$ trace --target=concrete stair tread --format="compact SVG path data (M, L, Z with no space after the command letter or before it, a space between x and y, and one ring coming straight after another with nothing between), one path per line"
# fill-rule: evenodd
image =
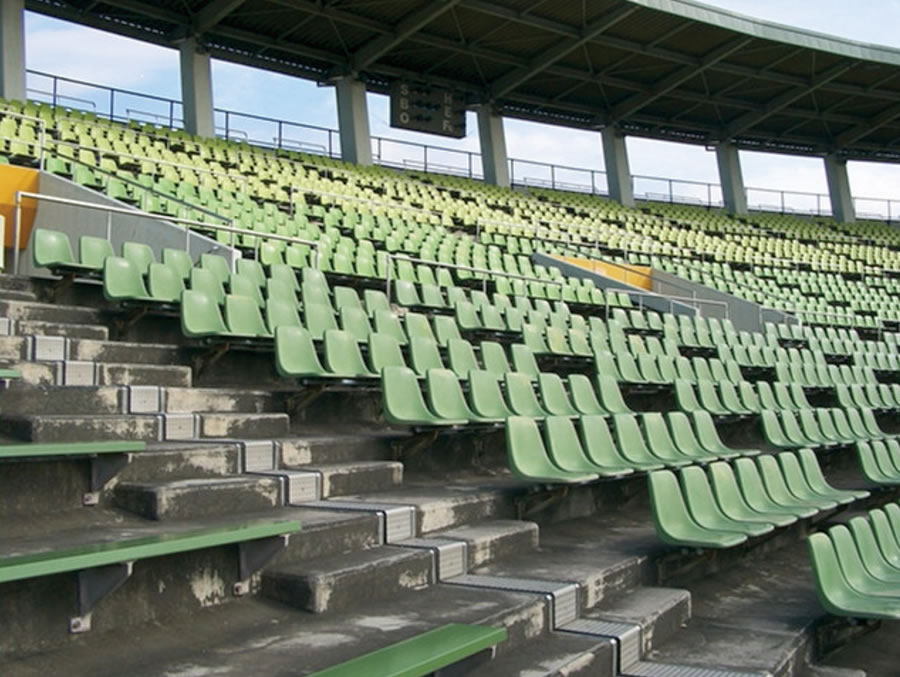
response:
M613 677L616 673L614 662L615 650L609 640L551 632L548 636L539 638L518 649L513 653L508 653L467 673L467 677L572 677L580 676L603 677Z
M353 612L315 616L278 604L254 598L198 611L189 617L145 627L138 636L133 629L115 629L102 634L90 633L58 650L43 651L4 665L13 674L54 674L63 660L72 674L91 674L97 677L112 677L127 674L131 677L157 677L161 675L208 675L293 674L316 671L452 622L507 626L510 638L498 647L499 657L512 652L545 633L547 615L546 602L542 596L436 585L420 591L408 591Z
M437 539L462 540L467 543L468 567L472 569L501 558L536 550L539 538L539 526L532 522L517 520L486 520L479 522L436 532L428 536Z
M806 648L812 640L810 633L824 613L816 598L805 543L794 543L753 562L733 566L715 575L710 575L689 586L692 594L693 616L687 627L652 652L651 661L740 670L768 670L774 675L791 674L791 670L798 668Z
M91 324L102 324L102 313L95 308L82 306L19 300L0 300L0 316L4 316L14 320L22 319Z
M315 464L330 464L346 462L377 461L394 461L394 454L391 448L392 437L372 431L368 432L362 431L357 434L320 435L298 436L289 434L280 440L282 448L281 457L281 466L290 469L298 469Z
M26 335L59 336L70 338L82 338L98 340L109 340L109 329L105 325L96 324L69 323L34 320L19 320L15 327L15 335L26 336Z

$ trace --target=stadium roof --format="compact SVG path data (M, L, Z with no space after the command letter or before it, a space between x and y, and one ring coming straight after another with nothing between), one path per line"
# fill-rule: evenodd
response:
M372 91L387 92L391 80L406 79L453 87L466 93L469 104L488 104L506 116L593 130L614 124L630 135L710 145L731 138L740 148L802 154L838 153L848 158L900 162L900 50L878 47L752 19L685 0L26 0L27 9L163 45L176 46L186 37L196 36L213 57L325 82L346 74L358 74Z

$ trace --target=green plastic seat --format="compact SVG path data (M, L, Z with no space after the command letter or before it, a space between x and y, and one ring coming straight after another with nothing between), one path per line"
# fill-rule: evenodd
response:
M339 309L339 322L341 329L352 335L357 342L362 343L366 343L372 331L368 316L363 309L350 306L346 306Z
M242 258L237 260L236 265L236 273L247 277L251 279L260 287L265 287L266 275L260 263L255 260Z
M267 301L265 314L266 320L266 324L270 331L274 333L278 327L283 326L303 327L297 309L296 305L278 298L269 298Z
M813 503L818 504L821 509L830 509L842 504L852 502L853 499L847 500L824 496L814 490L809 483L796 455L790 452L782 452L776 456L786 485L792 494L798 498Z
M495 375L495 378L502 379L505 374L512 370L510 366L507 354L502 344L492 341L483 341L479 343L479 350L482 367L487 371Z
M375 332L369 334L368 345L368 353L369 361L372 371L379 373L387 366L407 367L403 353L400 345L394 337L386 334Z
M507 398L510 409L518 416L525 416L538 419L545 418L549 414L541 405L534 390L534 385L529 375L517 372L508 372L504 377Z
M273 338L269 331L263 319L259 306L254 299L244 296L230 294L225 297L224 312L225 321L231 337L252 338Z
M895 567L900 567L900 542L897 538L885 511L881 509L874 509L869 511L868 518L880 550L883 556Z
M445 315L437 315L432 318L433 329L435 337L439 345L443 348L447 348L451 340L461 340L462 338L457 325L453 317Z
M407 337L411 340L412 338L417 336L426 338L436 343L436 338L428 318L426 315L412 312L407 312L404 318L404 324Z
M826 498L830 498L844 504L848 504L856 500L867 498L871 493L865 490L843 490L835 488L829 485L822 472L821 467L814 452L808 449L802 449L796 452L796 457L801 467L809 486L818 494Z
M142 275L136 266L130 261L122 257L108 256L104 263L103 270L103 292L106 299L112 301L127 301L149 303L155 302L146 288Z
M761 419L763 434L767 442L772 446L781 449L796 449L805 445L788 439L781 425L781 423L775 411L766 409L761 412Z
M514 370L519 373L527 375L532 380L536 380L540 374L540 370L534 353L526 344L513 344L510 348Z
M722 458L728 458L736 456L752 456L760 453L756 449L733 449L728 447L722 442L713 419L709 412L699 411L690 414L696 437L702 448Z
M601 465L594 462L586 453L582 445L572 419L567 416L549 416L545 422L545 434L547 450L553 463L563 470L576 473L596 473L602 477L618 477L630 474L635 471L624 463L615 466Z
M748 505L756 511L762 513L778 513L791 514L798 518L806 518L817 514L817 509L813 507L797 505L786 505L776 500L769 492L758 467L751 459L745 458L733 460L733 467L744 498Z
M374 331L392 336L402 347L408 344L407 334L403 327L398 316L390 310L376 310L374 314Z
M690 460L683 457L664 459L655 456L648 447L638 424L637 417L633 414L617 414L612 417L614 435L618 449L618 453L627 460L630 466L647 470L661 468L665 466L674 467L679 467L690 464Z
M556 373L540 373L538 379L538 388L544 408L551 416L575 416L580 415L578 411L573 405L566 390L562 380Z
M770 524L780 527L785 527L794 523L799 519L796 515L777 510L763 511L755 509L747 500L739 487L737 479L732 468L727 462L718 461L709 465L707 469L711 486L716 499L724 514L733 519ZM762 500L754 503L763 506Z
M228 335L228 330L218 305L212 298L202 292L194 290L185 290L181 299L181 324L184 335L190 338L201 338Z
M849 528L863 563L871 576L879 580L895 583L900 582L900 566L896 566L887 559L880 549L870 522L862 517L853 517L849 522Z
M228 262L223 257L218 255L205 253L201 254L199 262L200 267L213 273L223 285L227 283L231 273Z
M185 288L183 277L172 267L162 263L151 263L148 270L147 281L147 289L150 296L154 301L169 304L176 304L180 302L181 296Z
M858 442L856 446L862 472L866 479L877 484L890 486L900 484L900 471L894 465L885 445L880 440L871 442Z
M808 509L816 513L822 509L822 505L817 501L800 499L793 494L788 487L780 467L774 456L764 455L756 458L759 472L767 492L776 503L790 509Z
M508 419L505 426L508 463L511 471L517 477L532 481L554 484L559 483L584 483L594 481L600 477L594 473L573 473L562 470L550 460L536 421L529 417L513 416Z
M265 300L259 286L253 278L236 272L229 277L229 288L232 295L244 296L253 300L259 308L265 307Z
M842 573L852 587L862 593L868 595L900 602L900 581L890 581L880 580L871 574L862 559L858 548L849 529L844 524L832 526L827 532L832 541Z
M460 338L450 338L446 344L447 350L447 362L449 367L457 376L460 380L467 380L469 372L473 370L479 370L480 366L473 347L470 342Z
M830 537L824 533L811 534L808 540L811 564L819 600L828 613L839 616L847 616L855 618L894 619L900 618L900 599L881 598L864 594L852 587L842 572L835 546Z
M207 295L211 298L219 305L224 304L225 292L223 284L212 271L200 268L192 268L190 275L189 285L191 290L201 292Z
M323 341L326 369L334 376L338 378L357 379L371 379L378 378L378 374L369 370L362 357L356 337L346 331L334 329L325 331Z
M106 258L114 255L111 243L107 239L98 237L88 236L82 236L79 238L80 260L82 265L90 269L97 270L102 269Z
M476 415L483 418L501 420L514 415L507 405L502 392L496 375L486 370L473 369L468 372L469 390L469 399L470 407Z
M162 262L166 265L177 271L183 279L188 279L193 267L193 261L187 251L179 249L165 248L162 251Z
M274 298L287 302L298 308L300 307L296 292L288 282L270 277L266 280L265 291L266 299L270 300Z
M633 412L630 407L626 404L618 385L614 377L604 374L598 374L596 378L598 387L597 394L601 405L605 411L611 414L628 414Z
M141 275L147 275L150 265L155 262L155 258L152 248L143 243L129 242L125 242L122 246L122 257L128 260L134 265Z
M283 378L321 378L330 376L323 367L317 355L312 338L304 327L283 325L275 328L275 343L276 369Z
M640 418L649 449L653 456L667 462L671 461L677 463L682 461L693 462L701 462L714 460L719 457L698 450L696 455L686 454L675 443L670 434L662 413L644 413Z
M570 374L567 379L573 406L578 413L584 415L602 415L607 413L605 409L599 403L596 393L589 377L583 374Z
M304 301L303 308L303 322L305 326L314 340L322 340L326 331L339 329L332 309L329 305L318 303Z
M437 344L433 339L423 336L418 336L414 335L410 337L409 350L409 365L419 377L424 377L429 370L434 369L443 369L444 367L439 348Z
M428 370L425 377L428 402L430 408L439 418L453 420L466 420L471 423L495 423L505 420L505 417L483 417L472 411L467 402L455 372L447 369L436 368Z
M707 474L701 468L694 466L681 469L679 473L684 497L693 520L701 527L715 531L736 532L745 534L749 537L755 537L770 533L775 529L774 524L762 522L755 520L744 520L730 517L724 513L715 499Z
M685 503L677 477L672 471L661 470L649 473L648 482L653 518L658 536L665 544L682 547L721 549L737 546L747 540L746 534L740 532L711 530L701 526L693 520Z
M398 305L406 307L412 307L416 308L422 306L422 301L416 288L416 285L411 281L399 279L394 281L394 297Z
M378 311L382 311L391 312L390 304L385 293L379 290L367 289L363 292L363 302L367 313L373 318Z
M87 271L99 269L76 260L68 236L61 232L37 227L33 232L33 261L36 267L46 267L54 270L61 267Z
M689 413L700 411L704 411L704 408L697 399L692 385L688 382L682 379L676 379L674 386L677 405L681 411ZM725 412L721 408L719 412L713 412L721 415ZM698 383L710 383L705 381L698 381Z
M441 418L428 409L421 392L416 374L409 368L394 366L383 367L381 374L381 381L383 393L383 408L385 420L391 424L417 427L448 426L462 426L468 424L466 419L451 420Z

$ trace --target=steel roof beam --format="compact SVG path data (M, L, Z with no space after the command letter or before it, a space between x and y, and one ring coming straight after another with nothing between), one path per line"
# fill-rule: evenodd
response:
M887 108L872 118L840 134L835 137L835 145L837 150L841 150L855 143L868 136L873 132L889 124L897 119L900 115L900 104L895 104Z
M703 56L697 65L681 67L673 73L652 85L648 91L631 97L622 103L613 107L609 114L610 123L614 123L639 111L652 102L669 93L683 83L695 77L753 41L753 37L747 37L740 40L729 41Z
M191 31L195 34L203 34L217 25L230 14L240 7L247 0L213 0L202 9L194 16L191 27Z
M733 138L745 132L771 116L776 114L794 102L812 93L853 68L857 64L841 60L840 62L809 80L806 87L801 89L793 88L786 91L769 101L760 111L746 113L725 126L724 133L724 138Z
M491 97L498 100L528 80L536 74L546 69L563 57L599 36L613 26L635 13L639 8L633 5L625 5L605 14L599 18L586 25L577 38L566 38L557 42L547 50L529 60L527 65L514 69L490 84Z
M458 4L461 0L444 0L440 2L435 2L428 0L418 9L404 17L393 29L390 33L382 35L368 42L352 55L350 62L352 70L358 72L362 71L382 57L399 44L407 39L437 18L451 9Z

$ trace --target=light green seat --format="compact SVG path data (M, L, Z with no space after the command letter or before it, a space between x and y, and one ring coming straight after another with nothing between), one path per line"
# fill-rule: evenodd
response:
M482 367L487 371L491 373L498 379L502 379L505 373L511 371L511 369L506 352L500 343L492 341L483 341L479 343L479 350Z
M849 529L843 523L832 527L828 530L828 534L832 541L842 573L850 585L855 589L864 594L881 598L894 600L900 602L900 580L880 580L873 575L863 561L858 548Z
M236 265L236 273L247 277L255 282L259 288L265 286L266 275L260 263L255 260L242 258L237 260Z
M400 345L395 338L389 335L372 331L369 336L368 343L368 351L369 363L372 370L377 373L381 373L385 367L390 366L407 367L406 362Z
M448 348L450 342L454 340L461 340L462 338L453 316L437 315L432 318L433 329L435 337L439 345L443 348Z
M260 287L252 277L240 273L230 274L229 283L229 290L232 295L237 295L249 298L260 308L265 307L265 301Z
M278 327L282 326L303 327L295 304L276 297L271 297L267 300L265 309L266 324L271 332L275 332Z
M190 338L203 338L219 336L227 336L229 332L217 303L208 295L200 291L192 290L185 290L181 299L181 324L184 335Z
M193 262L188 252L180 249L164 248L162 252L162 262L166 265L174 269L184 279L188 279L193 267Z
M815 513L820 512L823 508L819 501L802 499L794 495L787 486L782 472L774 456L764 455L756 458L759 472L766 490L770 497L777 503L785 508L802 510L806 509L811 510Z
M689 459L683 457L664 459L655 456L648 447L634 414L617 414L612 417L613 427L618 453L628 462L631 467L648 470L661 468L665 466L678 467L692 463Z
M647 413L640 416L648 446L653 456L667 462L671 460L677 463L681 461L696 462L712 461L719 457L704 452L698 448L695 455L685 453L675 442L670 434L662 413Z
M225 322L228 328L228 337L236 337L258 339L271 339L272 335L263 320L259 305L251 297L228 294L225 300Z
M146 303L153 303L154 301L146 287L142 276L136 266L125 258L110 256L105 260L103 268L103 292L106 299L112 301L126 301Z
M614 377L604 374L598 374L596 378L598 387L597 394L601 405L605 411L611 414L616 414L633 413L631 409L626 403L623 397L620 389Z
M792 494L802 500L817 504L823 509L830 509L846 503L852 502L852 498L847 500L829 496L825 496L815 491L809 483L796 455L790 452L782 452L776 456L786 485Z
M808 449L803 449L796 452L796 457L810 487L818 494L826 498L830 498L844 504L848 504L855 500L867 498L871 493L865 490L843 490L835 488L829 485L823 474L817 458L814 452Z
M596 392L591 382L590 378L583 374L570 374L567 379L572 403L578 414L585 415L602 415L607 413L598 400Z
M360 677L364 675L374 677L422 677L462 662L469 657L489 649L507 639L506 628L495 628L473 625L449 624L344 662L313 674L309 677Z
M351 334L355 340L361 343L367 342L368 338L372 331L368 316L363 309L350 306L340 307L338 312L339 316L339 322L341 329Z
M896 599L877 597L864 594L852 587L843 574L834 543L826 533L816 533L809 536L808 543L812 569L816 586L817 595L822 605L828 613L840 616L847 616L857 618L900 619L900 598Z
M71 244L67 235L61 232L37 227L33 232L33 261L36 267L45 267L58 274L63 274L67 272L86 273L93 271L99 271L103 265L98 266L90 265L76 259L72 250Z
M539 419L545 418L549 414L541 405L534 390L533 383L529 375L518 372L507 372L504 377L506 389L506 395L510 409L518 416L524 416Z
M694 521L685 503L677 477L672 471L660 470L649 474L648 480L653 519L659 538L668 545L686 547L720 549L733 547L747 541L747 535L742 532L713 530L702 527Z
M200 267L213 273L223 285L227 283L231 272L227 260L221 256L213 254L206 253L201 255L199 263Z
M193 268L190 273L189 285L191 290L203 293L210 297L213 301L219 305L224 304L225 294L224 286L215 273L207 269L197 268Z
M705 411L698 411L689 415L691 419L697 440L705 450L722 458L727 458L737 456L751 456L759 454L758 450L748 449L733 449L726 446L722 441L719 435L714 421L711 415Z
M176 304L180 302L181 295L185 289L183 277L172 267L162 263L150 263L147 278L147 287L150 297L156 302L171 304Z
M150 265L155 262L155 258L152 248L143 243L129 242L125 242L122 246L122 257L128 260L134 265L141 275L147 275Z
M880 441L866 442L857 442L856 448L861 470L866 479L876 484L890 486L900 484L900 474L892 463L885 447Z
M467 380L469 372L473 370L479 370L480 368L474 349L469 341L459 338L450 338L447 343L448 366L457 376L460 380Z
M313 341L308 331L304 327L283 325L275 329L275 345L276 367L279 374L284 378L303 379L313 379L326 378L330 376L323 367L317 355Z
M782 513L791 514L798 518L806 518L817 514L817 509L813 507L794 505L786 505L776 500L768 491L758 467L751 459L741 458L733 461L734 470L745 501L756 511L762 513Z
M307 329L314 340L322 340L326 331L339 329L332 308L324 303L319 303L304 301L303 308L303 317L304 325Z
M680 471L681 484L685 500L694 521L702 527L715 531L736 532L745 534L749 537L755 537L770 533L775 529L774 524L752 519L746 520L729 516L723 512L715 498L708 478L704 470L696 466L684 468Z
M527 375L532 380L536 380L540 374L540 370L534 353L526 344L513 344L510 348L514 370L519 373Z
M572 419L567 416L549 416L545 423L545 432L546 446L552 461L557 467L568 472L579 473L595 473L603 477L618 477L630 474L635 471L624 463L613 466L597 464L587 455L582 445Z
M424 336L411 336L409 346L409 365L419 377L424 377L429 369L443 369L444 366L438 344L432 339Z
M453 371L441 368L432 368L427 371L425 375L427 399L430 410L442 419L455 420L465 420L471 423L494 423L502 421L506 417L483 417L474 412L467 403L458 379Z
M478 369L473 369L468 372L469 390L469 401L472 411L481 418L501 420L514 415L506 403L496 375L489 371Z
M363 360L357 339L351 333L341 330L331 329L324 332L323 341L326 368L334 377L348 379L373 379L378 378L378 374L370 371Z
M513 416L506 420L506 439L508 463L513 474L520 478L532 481L554 484L559 483L582 483L594 481L600 477L595 473L574 473L565 471L556 466L550 459L535 420L527 417Z
M562 380L556 373L540 373L538 379L538 387L544 409L552 416L576 416L580 414L573 405L566 390Z
M429 410L422 395L416 375L411 369L402 367L389 366L382 369L381 380L383 395L383 407L385 420L391 424L418 427L448 426L459 426L466 425L468 421L464 419L453 420L441 418Z
M763 496L757 496L752 505L745 497L740 488L732 467L727 462L718 461L709 465L707 469L711 486L716 499L724 514L733 519L771 524L780 527L789 526L798 520L797 516L787 512L774 509L774 505L770 506L773 510L765 511L756 509L752 506L756 505L762 508L765 504Z
M894 583L900 582L900 566L895 566L882 552L877 541L870 521L862 517L854 517L849 522L849 528L861 558L868 572L876 579Z
M390 310L379 309L374 312L374 331L392 336L402 346L408 345L408 340L407 335L400 321L399 317Z

